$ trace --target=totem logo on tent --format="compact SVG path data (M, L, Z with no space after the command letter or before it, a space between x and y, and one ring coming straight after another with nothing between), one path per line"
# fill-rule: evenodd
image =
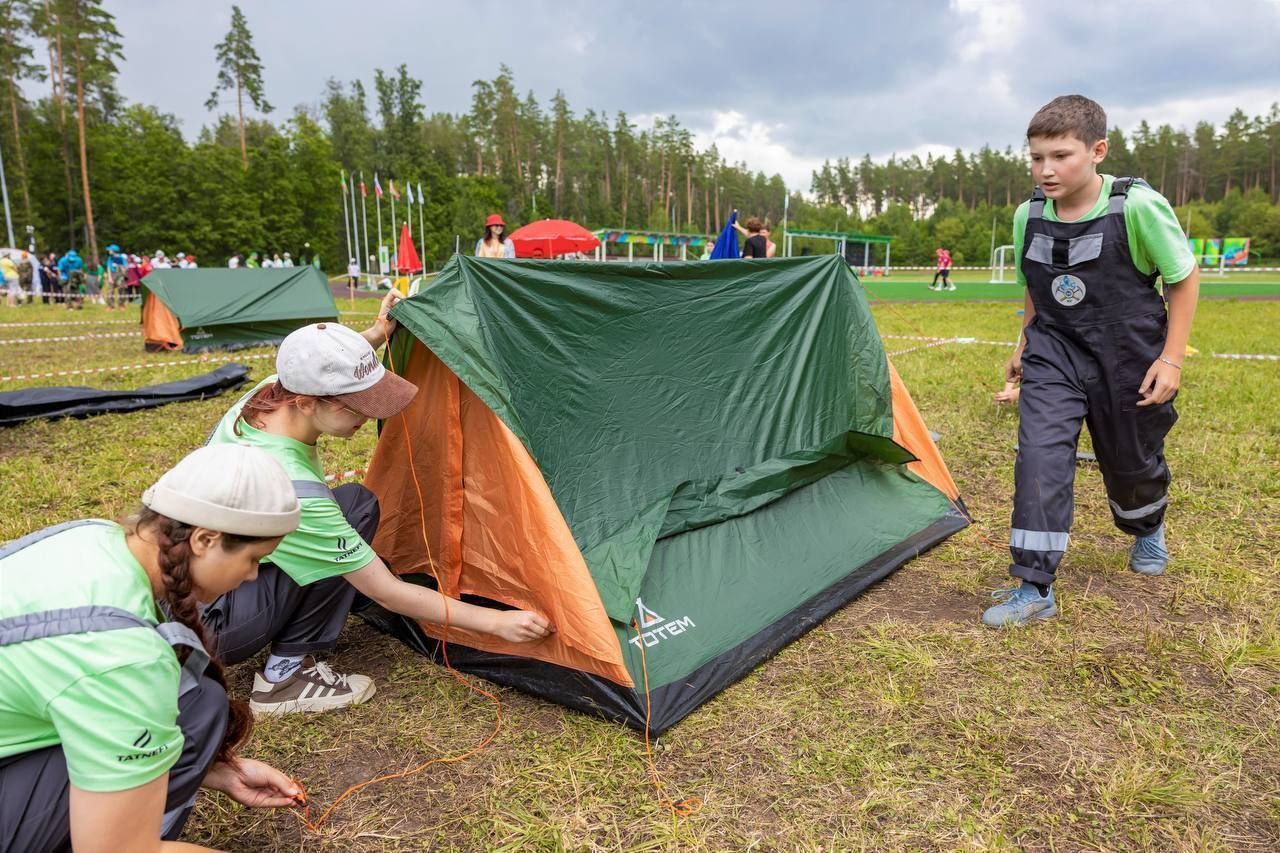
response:
M638 617L637 624L640 631L639 636L630 637L629 641L639 649L641 642L647 647L654 647L664 640L670 639L696 627L692 619L686 615L669 621L644 605L642 599L637 598L636 602Z
M213 334L207 331L204 327L199 327L195 332L188 335L188 338L194 340L200 340L212 338Z

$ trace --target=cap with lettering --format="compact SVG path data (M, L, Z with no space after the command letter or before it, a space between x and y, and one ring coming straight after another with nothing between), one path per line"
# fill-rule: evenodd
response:
M336 322L312 324L296 330L286 337L279 349L276 361L277 375L282 386L293 393L334 399L366 417L384 419L399 413L411 402L418 389L412 383L385 369L370 344L358 333Z

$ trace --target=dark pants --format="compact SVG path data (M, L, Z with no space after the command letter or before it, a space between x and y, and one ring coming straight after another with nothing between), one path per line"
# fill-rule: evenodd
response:
M942 279L944 284L949 283L949 268L947 269L940 269L935 272L931 286L936 286L940 277Z
M225 663L237 663L250 658L269 645L272 653L283 656L300 656L333 648L354 602L356 590L344 577L338 576L301 586L275 565L263 563L255 580L240 586L215 601L204 613L205 624L210 630L216 652ZM366 542L372 541L378 527L380 512L377 500L371 491L359 484L345 484L332 491L346 519Z
M54 746L0 760L0 853L40 853L71 850L68 771L62 747ZM176 764L169 770L168 789L162 833L165 840L177 840L189 814L198 789L213 762L226 730L229 704L224 689L207 676L178 700L178 724L184 736L183 751Z
M1037 584L1053 584L1073 519L1076 450L1082 423L1087 424L1117 529L1134 536L1153 534L1163 522L1170 476L1163 452L1164 439L1178 417L1172 403L1138 408L1139 388L1147 370L1162 350L1164 318L1152 315L1128 323L1090 327L1067 333L1045 326L1037 318L1026 328L1027 345L1024 355L1011 542L1012 576Z

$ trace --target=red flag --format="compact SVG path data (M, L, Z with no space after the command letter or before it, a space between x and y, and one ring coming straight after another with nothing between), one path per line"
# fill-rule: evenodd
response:
M360 189L362 198L367 198L367 191L365 183L362 177L360 184Z

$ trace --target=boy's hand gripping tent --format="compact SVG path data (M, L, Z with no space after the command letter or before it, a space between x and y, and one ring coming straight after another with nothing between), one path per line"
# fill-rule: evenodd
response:
M374 547L399 573L424 580L438 574L446 592L542 612L558 631L539 644L516 645L450 628L449 660L464 671L639 727L645 723L641 644L648 675L653 733L670 726L898 566L965 526L956 489L912 402L887 360L861 288L847 265L835 256L750 263L642 265L492 261L456 255L434 284L392 311L404 328L394 338L391 363L422 389L402 418L387 420L366 481L381 499L382 524ZM438 653L439 630L380 613L370 617L427 653ZM420 504L405 448L408 441L423 497L429 548L422 542Z

